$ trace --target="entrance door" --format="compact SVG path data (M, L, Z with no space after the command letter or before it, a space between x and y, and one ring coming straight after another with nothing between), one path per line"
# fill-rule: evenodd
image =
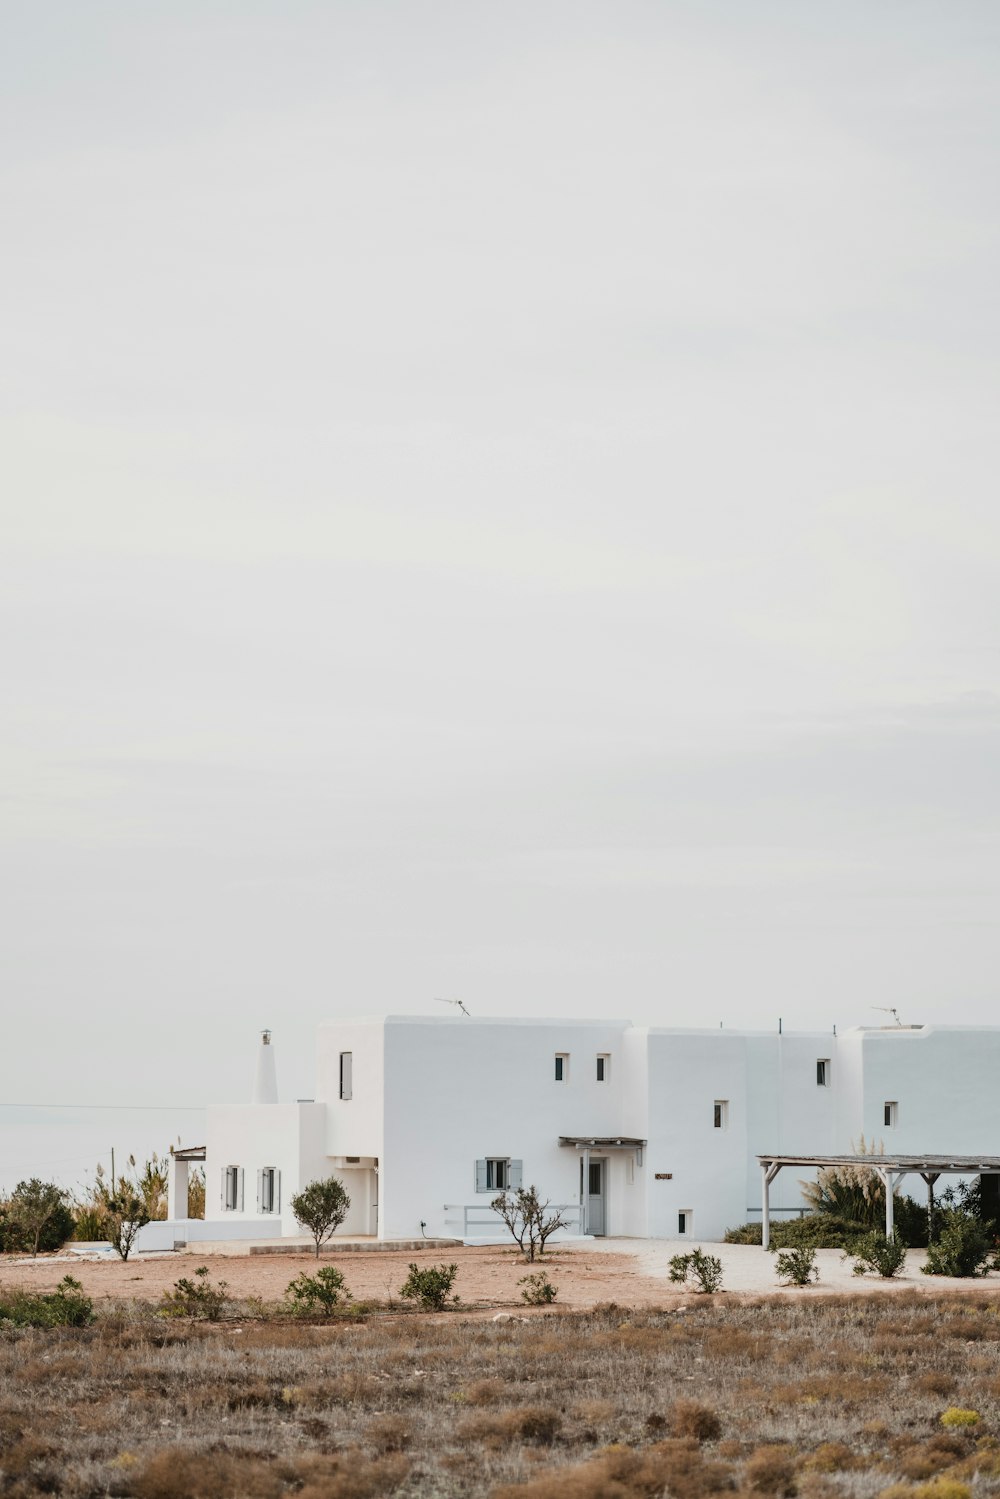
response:
M588 1200L588 1229L590 1234L597 1236L604 1236L606 1232L606 1216L605 1209L607 1166L607 1160L602 1158L597 1159L591 1158L589 1165Z

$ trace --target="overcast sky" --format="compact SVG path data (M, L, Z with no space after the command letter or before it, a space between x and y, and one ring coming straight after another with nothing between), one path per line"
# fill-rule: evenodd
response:
M787 0L435 3L180 0L150 5L11 0L2 14L0 402L3 1008L0 1101L192 1105L248 1097L257 1030L273 1027L283 1096L312 1093L311 1035L322 1018L387 1011L446 1012L434 996L460 996L474 1014L621 1015L661 1024L817 1027L879 1022L878 1005L911 1022L994 1023L1000 967L1000 512L997 501L1000 201L1000 14L993 0Z

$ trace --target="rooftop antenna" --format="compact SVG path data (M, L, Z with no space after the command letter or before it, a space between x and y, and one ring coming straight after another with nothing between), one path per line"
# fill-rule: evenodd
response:
M879 1006L870 1006L874 1009L882 1012L891 1014L897 1027L903 1028L903 1023L900 1018L898 1011L895 1007Z
M435 1002L446 1003L458 1007L464 1015L469 1016L469 1013L461 999L435 997Z

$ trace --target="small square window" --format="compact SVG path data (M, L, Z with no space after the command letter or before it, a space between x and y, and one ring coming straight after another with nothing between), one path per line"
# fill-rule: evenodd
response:
M889 1128L893 1128L897 1126L898 1120L898 1103L895 1101L886 1101L884 1104L884 1127Z
M678 1224L677 1231L679 1235L687 1235L691 1233L692 1229L692 1219L693 1215L691 1210L680 1210L678 1213Z
M816 1063L816 1078L817 1086L826 1087L830 1085L830 1059L818 1059Z
M561 1053L556 1053L554 1060L554 1078L556 1082L563 1082L568 1080L569 1058L569 1054Z
M596 1058L596 1080L599 1082L605 1082L609 1080L610 1070L610 1054L598 1054Z
M713 1107L713 1127L716 1129L723 1129L727 1128L728 1120L728 1101L724 1100L715 1100Z

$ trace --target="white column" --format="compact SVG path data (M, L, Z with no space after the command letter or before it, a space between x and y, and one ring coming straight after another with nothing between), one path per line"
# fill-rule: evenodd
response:
M172 1155L169 1160L167 1185L168 1195L168 1218L172 1221L188 1219L188 1187L189 1163L185 1160L178 1160Z
M769 1190L770 1182L767 1163L761 1165L762 1189L762 1247L766 1250L769 1246Z
M582 1196L581 1231L585 1236L589 1231L589 1184L590 1152L589 1148L584 1148L582 1155Z

